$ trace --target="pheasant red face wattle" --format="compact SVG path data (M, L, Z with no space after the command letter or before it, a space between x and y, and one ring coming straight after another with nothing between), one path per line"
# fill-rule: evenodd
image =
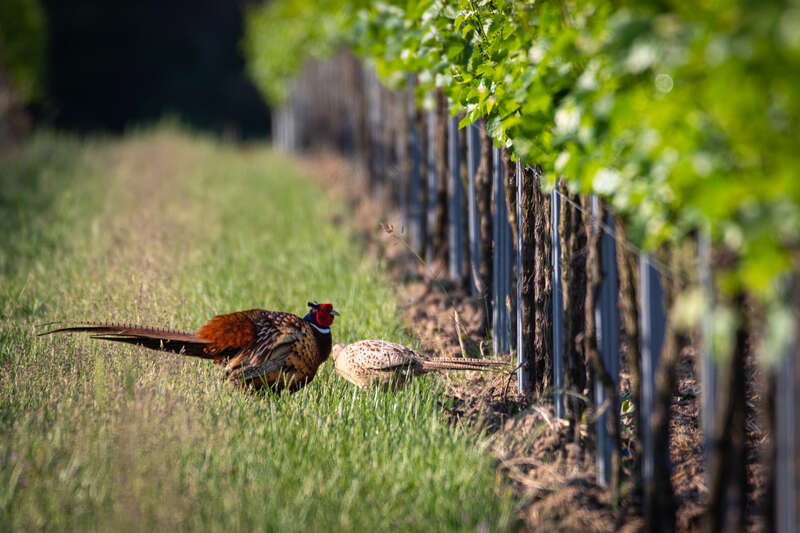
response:
M332 315L326 312L322 311L317 311L316 316L316 320L319 325L323 327L330 327L332 324L334 319Z
M326 303L320 304L316 302L309 302L308 304L312 309L306 319L313 316L313 322L318 326L324 328L329 328L333 323L335 316L339 316L338 312L334 310L331 303Z

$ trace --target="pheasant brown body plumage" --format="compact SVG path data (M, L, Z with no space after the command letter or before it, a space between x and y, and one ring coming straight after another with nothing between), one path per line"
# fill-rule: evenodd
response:
M349 345L338 344L333 347L332 356L334 360L336 372L346 380L364 389L374 385L383 386L401 387L414 377L428 372L440 370L464 370L483 371L505 365L505 362L482 359L450 358L428 358L403 345L383 340L363 340Z
M195 333L139 326L98 323L82 323L75 326L56 329L45 334L67 332L90 332L93 338L134 344L157 350L210 359L225 366L226 380L246 388L260 389L266 386L277 391L284 389L295 391L303 387L313 379L319 367L329 356L332 344L330 329L334 316L338 314L330 304L310 304L312 310L303 318L289 313L255 309L216 316Z

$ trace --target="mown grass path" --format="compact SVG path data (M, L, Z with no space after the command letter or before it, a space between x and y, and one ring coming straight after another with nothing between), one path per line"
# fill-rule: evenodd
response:
M330 223L343 208L329 201L322 190L287 161L264 147L239 148L161 128L114 140L83 140L41 133L15 152L0 154L0 425L0 530L165 530L174 529L225 530L504 530L511 527L514 508L479 435L447 425L440 413L442 392L435 382L422 380L400 394L362 393L337 378L327 362L313 383L295 395L247 394L222 384L220 369L207 362L93 341L81 336L35 337L36 324L65 318L125 321L194 329L216 313L258 307L303 313L307 300L332 301L343 314L334 326L334 339L349 341L368 336L403 340L392 289L375 265L364 261L347 230Z

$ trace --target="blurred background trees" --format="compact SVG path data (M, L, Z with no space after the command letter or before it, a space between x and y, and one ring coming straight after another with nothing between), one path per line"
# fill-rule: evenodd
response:
M235 138L268 135L270 122L268 108L245 74L240 45L244 13L249 3L245 0L228 2L198 1L188 7L184 4L151 0L110 2L83 0L60 2L52 0L4 0L0 9L0 92L2 96L0 126L6 134L19 135L30 118L64 129L119 132L132 125L155 121L166 115L196 127Z
M41 100L44 88L46 56L46 28L44 14L37 0L4 0L0 5L0 145L10 138L16 137L27 128L27 116L24 110L24 105L35 103Z

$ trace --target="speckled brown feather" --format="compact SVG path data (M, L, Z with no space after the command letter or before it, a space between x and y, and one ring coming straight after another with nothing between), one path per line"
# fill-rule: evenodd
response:
M480 359L448 358L428 358L403 345L383 340L364 340L348 345L336 345L333 350L336 371L343 378L362 388L368 388L373 385L400 387L416 376L435 370L465 370L482 371L504 366L505 362Z
M256 386L261 382L282 387L280 373L286 373L284 377L292 383L290 387L295 390L311 380L320 364L327 358L330 349L324 350L324 356L320 348L325 348L318 343L313 327L296 315L266 311L253 310L249 317L254 326L254 338L252 344L237 357L229 361L226 367L229 381Z

